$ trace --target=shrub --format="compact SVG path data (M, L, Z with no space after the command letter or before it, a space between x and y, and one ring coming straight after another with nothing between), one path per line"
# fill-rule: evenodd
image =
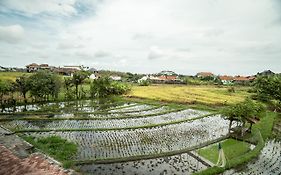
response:
M139 85L142 86L149 86L150 85L150 81L146 80L143 80L139 82Z
M100 98L101 97L105 97L111 95L120 95L125 93L129 91L130 89L130 88L127 84L119 82L116 82L111 80L107 77L103 78L95 79L92 83L90 87L91 98L92 97L96 97Z

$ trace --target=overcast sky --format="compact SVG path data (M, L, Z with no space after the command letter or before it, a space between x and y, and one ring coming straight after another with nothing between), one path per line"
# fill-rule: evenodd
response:
M178 73L194 75L198 71L210 71L216 74L249 75L268 69L277 72L281 72L281 0L275 0L0 0L0 66L14 66L23 67L30 63L46 63L57 66L62 65L85 65L99 69L105 69L146 73L154 73L164 70L172 70Z

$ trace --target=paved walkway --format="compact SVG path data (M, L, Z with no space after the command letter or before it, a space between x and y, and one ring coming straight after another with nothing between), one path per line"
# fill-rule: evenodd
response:
M43 155L36 153L30 155L29 157L22 159L18 157L11 151L4 146L0 144L0 174L3 175L55 175L67 175L67 173L62 168L55 164L50 163L47 159L45 159Z

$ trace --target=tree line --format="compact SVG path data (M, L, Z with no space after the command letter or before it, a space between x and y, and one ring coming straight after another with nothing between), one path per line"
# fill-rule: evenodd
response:
M39 71L32 74L25 74L17 78L16 81L0 80L0 103L2 110L8 106L13 106L19 103L38 102L52 101L61 100L70 100L90 98L96 98L105 97L111 95L118 95L123 94L129 91L130 87L126 84L112 81L109 77L105 77L93 80L89 80L90 72L86 71L78 71L74 73L72 77L63 77L55 73L48 71ZM89 86L84 86L86 84Z

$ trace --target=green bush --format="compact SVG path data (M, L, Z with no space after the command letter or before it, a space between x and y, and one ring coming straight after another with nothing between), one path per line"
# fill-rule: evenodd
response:
M149 86L150 85L150 81L148 80L143 80L139 82L139 85L142 86Z
M100 98L101 97L105 97L111 95L119 95L124 94L130 90L130 88L127 84L110 80L108 77L104 77L106 78L101 78L93 80L93 81L90 87L90 91L91 97L96 97Z

